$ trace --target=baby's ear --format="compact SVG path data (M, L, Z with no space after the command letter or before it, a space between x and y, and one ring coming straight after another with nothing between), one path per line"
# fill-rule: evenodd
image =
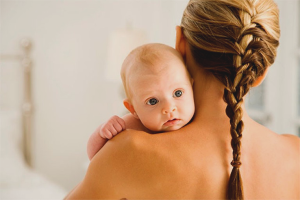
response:
M194 81L194 80L195 79L191 78L191 83L193 87Z
M139 119L138 115L137 115L133 106L129 100L130 99L125 99L124 98L123 103L126 108L135 118Z

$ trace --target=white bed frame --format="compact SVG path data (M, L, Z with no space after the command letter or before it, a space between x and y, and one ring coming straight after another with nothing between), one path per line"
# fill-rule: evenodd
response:
M31 39L25 38L20 41L20 48L22 53L18 54L0 54L0 60L2 61L9 60L13 60L19 62L21 67L23 71L24 80L23 87L23 91L22 109L21 107L22 115L22 124L23 138L23 142L22 147L25 160L29 166L32 166L32 122L33 110L32 95L31 78L32 64L32 60L30 56L32 45Z

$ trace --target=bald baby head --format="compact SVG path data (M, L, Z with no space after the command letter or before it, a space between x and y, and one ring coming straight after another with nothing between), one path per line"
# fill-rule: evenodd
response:
M168 64L170 61L175 62L180 62L182 66L184 66L184 62L179 52L178 52L173 48L169 46L162 44L154 43L142 45L131 51L124 61L122 65L121 72L121 76L126 94L127 98L131 99L132 93L130 87L132 82L137 79L143 77L143 75L152 74L157 74L157 75L168 67L171 68ZM185 70L187 76L189 77L187 70ZM172 69L175 70L177 69Z

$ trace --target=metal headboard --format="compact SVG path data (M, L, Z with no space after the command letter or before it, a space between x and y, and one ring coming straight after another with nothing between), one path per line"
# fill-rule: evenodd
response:
M23 69L23 73L24 79L23 87L24 93L23 91L22 112L22 117L23 139L23 143L22 145L25 161L29 164L27 165L32 166L32 118L33 110L32 97L31 76L32 64L32 60L30 56L32 45L32 43L30 39L25 38L20 41L20 47L23 53L19 54L1 54L0 56L0 60L14 60L19 61L22 69Z

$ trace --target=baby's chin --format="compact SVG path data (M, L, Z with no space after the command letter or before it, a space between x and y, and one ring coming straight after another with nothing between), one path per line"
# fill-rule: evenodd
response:
M161 130L164 132L166 132L175 131L180 129L184 126L175 126L177 127L173 126L172 127L168 127L164 129Z
M164 127L160 129L156 129L154 130L148 129L148 132L151 134L156 134L165 132L169 132L178 130L184 126L180 126L174 127L174 126L172 127Z
M156 132L166 132L175 131L180 129L186 124L182 125L178 125L172 126L163 127L158 131Z
M174 131L178 130L185 126L188 123L186 123L181 119L173 119L175 120L170 120L167 122L161 125L161 127L153 128L152 126L152 129L147 127L149 131L151 131L153 133L158 133Z

